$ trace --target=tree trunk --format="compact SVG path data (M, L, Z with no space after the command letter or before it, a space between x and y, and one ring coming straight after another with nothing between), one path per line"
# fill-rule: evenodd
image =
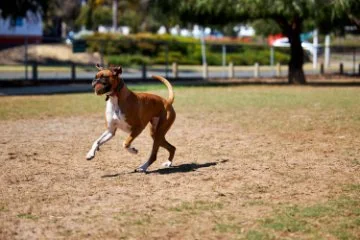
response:
M115 32L117 31L118 25L117 27L118 19L118 0L113 0L112 11L113 14L112 19L112 31Z
M290 51L291 55L289 65L289 69L288 80L290 84L305 84L306 80L305 75L303 70L304 56L303 47L302 49L300 37L302 21L300 18L296 18L289 27L288 30L288 36L290 44Z

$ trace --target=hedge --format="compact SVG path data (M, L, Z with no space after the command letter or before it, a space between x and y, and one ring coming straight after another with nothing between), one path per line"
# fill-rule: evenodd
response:
M186 65L200 65L202 62L201 47L199 39L166 35L143 34L129 35L126 36L117 34L100 34L98 33L91 36L86 37L86 41L88 46L87 50L91 52L103 52L108 63L111 64L118 64L126 66L144 64L165 64L167 59L169 63L175 62ZM232 43L226 42L222 43L216 42L206 42L206 51L207 63L210 65L222 65L222 44L228 44L227 49L226 62L232 62L236 65L252 65L256 62L262 65L268 65L270 62L270 47L247 44ZM289 61L289 55L287 49L275 49L275 61L285 64ZM168 54L166 54L168 47Z

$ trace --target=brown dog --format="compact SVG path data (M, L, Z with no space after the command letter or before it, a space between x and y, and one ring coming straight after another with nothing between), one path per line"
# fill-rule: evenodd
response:
M169 153L169 160L162 165L169 168L172 164L176 148L165 140L165 135L175 120L176 114L172 105L174 98L173 90L171 84L164 78L156 75L152 77L162 82L167 86L169 93L168 100L154 94L144 93L135 93L129 90L120 77L122 71L122 67L113 67L105 69L97 64L96 66L99 71L91 84L97 95L106 95L106 115L107 129L93 144L86 157L89 160L93 159L100 146L112 138L115 134L117 127L129 134L122 146L131 153L135 154L139 151L131 146L132 141L141 133L148 123L150 123L150 132L151 136L154 140L150 156L146 162L134 171L145 172L150 165L156 160L159 147L164 147Z

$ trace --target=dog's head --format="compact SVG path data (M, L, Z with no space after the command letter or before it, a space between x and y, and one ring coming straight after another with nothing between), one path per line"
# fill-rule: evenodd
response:
M96 94L97 95L102 95L104 94L109 95L114 92L115 92L120 88L121 88L124 83L123 82L119 76L122 72L122 70L121 66L111 67L109 69L105 69L98 64L96 64L96 68L99 70L95 77L95 78L92 82L92 87L93 87Z

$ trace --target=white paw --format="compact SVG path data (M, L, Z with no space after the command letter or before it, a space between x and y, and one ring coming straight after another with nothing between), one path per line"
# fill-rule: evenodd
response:
M91 151L89 151L86 156L86 159L89 160L93 159L95 155L95 153Z
M137 149L133 147L128 147L130 148L126 148L127 151L132 154L137 154L138 152L138 150Z
M172 166L172 162L170 161L166 161L168 162L165 162L161 165L165 168L167 168Z
M136 170L135 168L135 172L146 172L148 167L150 166L149 161L145 162L143 165L139 166Z
M146 169L142 167L139 167L135 169L135 172L144 172L145 174L146 170Z

